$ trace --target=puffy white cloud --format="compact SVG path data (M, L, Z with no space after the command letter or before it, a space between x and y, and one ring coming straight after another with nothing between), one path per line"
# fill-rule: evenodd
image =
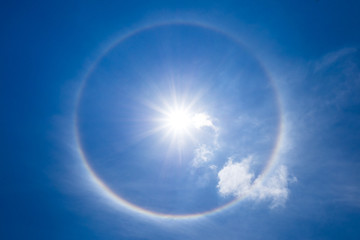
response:
M251 199L263 200L267 199L271 200L271 208L279 206L284 205L288 197L289 193L288 184L292 182L296 182L298 180L294 177L289 179L287 168L282 164L267 181L260 182L260 180L254 182L254 190L250 194Z
M225 196L230 195L234 195L238 197L248 194L250 190L254 176L254 174L249 172L249 163L253 157L249 157L238 163L233 163L233 160L231 158L226 164L223 169L219 171L218 175L219 181L217 186L221 195Z
M254 179L255 177L254 173L250 170L252 157L248 157L240 162L235 162L230 158L228 162L225 164L224 168L219 171L218 176L219 181L217 186L219 193L223 196L231 195L237 197L246 197L246 198L258 201L263 200L271 200L271 208L276 207L284 204L288 198L289 192L288 186L289 182L296 181L296 178L291 179L289 178L287 168L283 165L274 171L272 175L265 180L258 178Z

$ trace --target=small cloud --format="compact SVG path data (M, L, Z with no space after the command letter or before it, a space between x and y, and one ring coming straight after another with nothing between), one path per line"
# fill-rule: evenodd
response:
M207 162L211 160L213 156L213 152L212 149L207 146L203 144L199 146L199 147L195 149L195 156L193 160L193 165L194 167L198 167L202 165L202 164Z
M210 165L209 168L214 171L218 170L217 169L217 166L215 165Z
M296 181L296 178L289 178L286 166L281 166L265 181L259 178L254 179L255 175L250 168L252 160L251 155L240 162L233 162L232 158L225 164L224 168L219 171L218 176L219 181L217 186L219 193L223 196L227 196L231 195L237 197L246 197L250 199L258 201L263 200L271 200L271 208L284 205L288 197L289 193L288 184Z
M201 130L201 134L199 134L199 144L195 150L194 149L193 167L199 167L203 165L213 159L214 154L220 147L218 143L218 138L219 134L217 125L215 126L210 116L206 113L196 113L192 118L192 123L195 128Z
M210 116L204 113L198 113L194 115L192 119L193 124L195 127L196 128L209 127L213 129L214 130L216 130L216 128L211 119Z

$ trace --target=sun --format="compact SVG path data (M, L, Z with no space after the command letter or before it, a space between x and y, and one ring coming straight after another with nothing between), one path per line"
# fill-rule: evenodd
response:
M201 106L197 103L198 95L193 93L195 99L188 99L185 97L177 98L178 94L174 94L168 98L160 96L158 101L144 101L145 105L151 110L149 117L151 123L146 131L145 130L139 138L144 138L155 134L160 137L160 142L167 142L172 146L184 148L190 144L197 144L199 140L204 136L204 133L209 133L217 135L217 128L214 124L213 119L207 112L206 106Z
M190 112L184 109L175 109L173 110L168 112L168 113L165 119L166 128L167 128L171 131L177 134L182 134L189 131L189 129L192 125L192 118Z

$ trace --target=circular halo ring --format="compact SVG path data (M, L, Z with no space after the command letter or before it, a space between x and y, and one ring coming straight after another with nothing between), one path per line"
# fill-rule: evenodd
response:
M240 45L244 47L243 43L236 37L224 31L206 23L185 21L172 21L168 22L162 22L143 26L122 35L107 46L90 66L87 70L82 78L80 87L77 93L76 98L74 116L74 121L75 143L82 164L85 169L90 181L102 196L105 197L116 206L129 211L129 212L148 217L158 219L198 219L202 217L218 213L235 205L247 197L245 196L235 199L219 207L211 209L207 211L189 214L169 214L148 210L132 203L124 199L107 186L105 182L100 178L92 168L83 149L78 128L78 109L84 88L90 75L91 75L101 59L109 53L112 49L125 40L144 31L164 26L180 25L197 27L209 30L225 36ZM271 85L274 93L278 115L278 119L277 132L275 142L267 163L251 187L254 188L257 184L261 183L271 170L276 162L280 147L282 142L284 125L282 119L282 113L281 104L276 87L274 82L259 59L252 53L252 56L260 66L265 74Z

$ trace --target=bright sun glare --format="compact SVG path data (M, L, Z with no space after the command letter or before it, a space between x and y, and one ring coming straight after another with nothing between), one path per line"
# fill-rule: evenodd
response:
M191 125L191 117L189 113L185 110L179 109L172 111L168 114L166 121L167 126L173 131L177 133L182 133L188 130Z
M181 144L188 141L187 140L193 141L197 141L197 134L201 134L201 130L208 131L212 131L216 136L217 132L217 127L213 123L213 118L204 111L198 112L191 106L194 104L185 104L185 101L181 101L180 105L176 103L172 105L165 101L165 103L162 107L160 104L150 104L149 106L159 114L158 117L153 119L157 122L157 126L149 131L145 135L149 134L153 134L159 131L164 133L163 139L170 139L171 144L176 142Z

